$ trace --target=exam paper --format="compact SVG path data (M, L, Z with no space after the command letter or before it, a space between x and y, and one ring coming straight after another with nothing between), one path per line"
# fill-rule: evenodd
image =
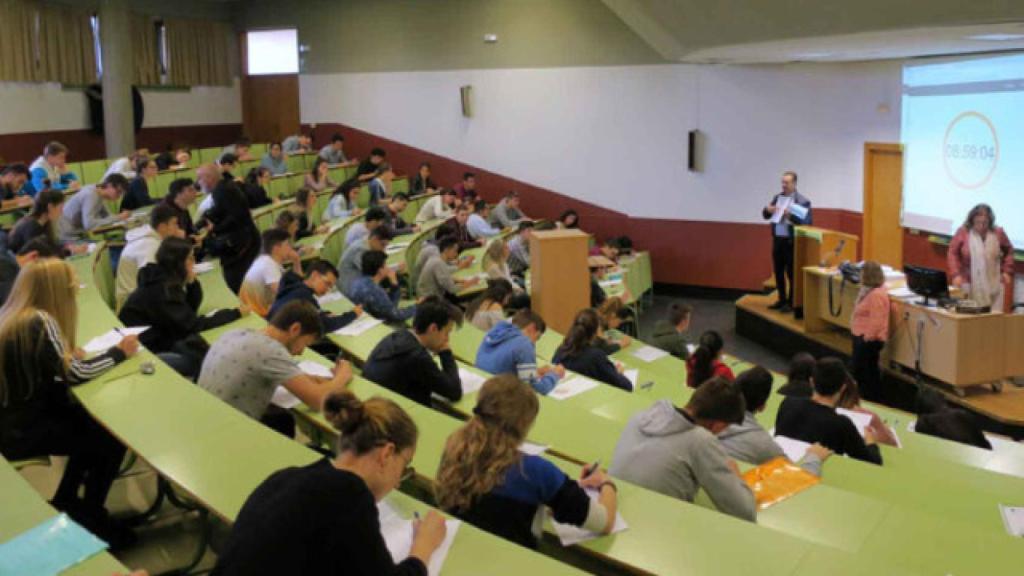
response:
M790 206L792 198L789 196L780 195L776 202L776 209L770 220L771 224L776 224L780 223L786 208Z
M1016 537L1024 537L1024 507L1013 507L1000 504L999 506L1001 515L1006 529L1009 534Z
M809 443L784 436L775 436L774 440L782 449L786 456L791 462L796 463L800 462L806 453L811 444Z
M193 268L196 274L203 274L214 270L215 266L213 262L200 262L195 264Z
M309 360L303 360L298 363L298 367L306 374L312 376L316 376L330 379L334 377L332 370L328 366Z
M403 519L386 500L378 503L379 518L381 533L394 562L398 563L408 557L412 546L414 535L414 527L412 519ZM428 569L429 576L439 576L442 568L461 523L459 520L446 519L446 536L440 547L432 554Z
M272 404L284 409L289 410L301 404L301 400L285 388L279 385L275 389L271 401Z
M367 314L364 315L351 323L335 331L334 333L343 336L358 336L373 328L378 325L382 324L382 321Z
M624 376L631 382L633 390L636 390L638 384L639 370L637 369L628 369L623 372Z
M105 352L112 347L118 345L125 336L132 335L138 335L144 332L150 328L148 325L141 327L132 327L122 328L118 330L111 330L104 334L93 338L82 347L87 354L96 354Z
M548 446L533 443L524 441L519 447L518 450L523 453L529 455L538 456L542 454L548 450Z
M914 297L915 295L909 288L905 287L901 287L888 290L890 297L901 299L905 299Z
M327 304L344 299L344 295L336 290L334 290L317 298L319 304L322 307Z
M475 393L480 389L486 380L486 377L480 375L459 365L458 370L461 383L463 396Z
M646 362L653 362L668 355L668 353L662 350L648 345L646 345L638 349L631 353L635 357Z
M583 393L598 386L597 382L585 378L577 375L562 381L547 395L550 397L559 400L563 400Z
M859 434L863 437L865 433L865 429L869 426L872 418L870 414L866 414L837 407L836 412L850 419L854 424Z
M605 536L604 534L596 533L576 526L555 522L552 518L552 524L563 546L570 546ZM621 514L617 511L612 534L621 532L629 528ZM597 500L598 496L597 490L591 488L587 488L585 493L593 500Z

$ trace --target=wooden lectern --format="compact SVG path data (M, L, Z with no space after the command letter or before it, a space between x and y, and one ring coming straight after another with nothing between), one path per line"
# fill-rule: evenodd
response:
M804 268L810 266L834 267L847 260L856 261L857 256L858 236L811 226L796 226L795 231L794 254L793 307L799 311L803 308L804 285Z
M576 312L590 306L590 279L587 261L589 242L589 235L578 230L551 230L532 233L530 242L531 276L531 308L540 315L548 326L562 333L567 332L572 323Z

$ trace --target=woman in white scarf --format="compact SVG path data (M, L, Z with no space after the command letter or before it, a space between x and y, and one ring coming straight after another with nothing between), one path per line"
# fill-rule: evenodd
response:
M954 237L949 249L948 262L954 286L960 287L970 299L984 306L992 306L993 311L1002 311L1004 307L1004 286L1012 281L1014 265L1012 245L1002 228L995 227L995 216L991 208L986 204L979 204L970 211L966 221Z

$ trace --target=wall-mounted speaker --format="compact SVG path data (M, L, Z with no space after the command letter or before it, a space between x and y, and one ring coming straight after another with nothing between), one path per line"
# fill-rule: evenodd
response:
M472 85L465 85L460 87L460 92L462 115L467 118L472 117Z
M703 134L698 130L690 130L688 133L688 170L692 172L703 172L703 156L702 152L703 144Z

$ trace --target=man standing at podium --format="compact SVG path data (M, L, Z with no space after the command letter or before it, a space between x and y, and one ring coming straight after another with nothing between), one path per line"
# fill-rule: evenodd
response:
M778 300L768 308L785 313L792 312L794 272L794 225L808 225L812 224L811 201L797 191L797 174L792 171L785 171L782 176L782 191L774 196L770 203L763 210L762 215L764 219L769 220L773 239L772 252L774 273L778 296Z

